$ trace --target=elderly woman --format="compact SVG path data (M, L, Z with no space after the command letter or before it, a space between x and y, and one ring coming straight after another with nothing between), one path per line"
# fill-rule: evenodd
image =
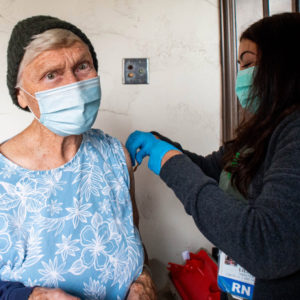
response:
M14 103L22 109L31 111L35 119L27 129L0 145L0 273L1 277L0 292L1 299L126 299L155 299L154 287L149 273L143 268L144 258L143 248L137 228L138 218L135 203L132 170L128 153L118 140L91 128L97 116L101 95L99 78L97 74L98 63L92 44L82 31L70 23L48 16L35 16L19 22L13 30L8 47L8 65L7 80L9 91Z

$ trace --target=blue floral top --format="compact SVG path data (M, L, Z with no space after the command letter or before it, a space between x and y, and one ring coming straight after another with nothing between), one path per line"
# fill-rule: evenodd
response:
M58 287L82 299L124 299L131 284L141 273L144 259L142 246L139 234L133 223L133 216L129 188L129 176L122 146L118 140L109 136L98 130L92 129L83 135L82 143L77 153L71 161L62 166L52 170L38 171L27 170L15 164L0 154L0 275L2 280L23 282L25 286L36 286Z

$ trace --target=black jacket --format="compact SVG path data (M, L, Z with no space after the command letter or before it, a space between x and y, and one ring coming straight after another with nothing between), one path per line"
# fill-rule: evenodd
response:
M256 278L253 300L271 300L300 299L300 113L296 112L284 119L272 134L264 161L249 187L248 204L241 203L219 188L218 182L222 168L222 158L224 151L222 147L216 152L205 157L194 154L184 150L176 143L172 143L183 151L185 155L178 155L173 157L162 167L160 175L167 185L173 190L184 206L187 213L191 215L199 229L211 242L230 256ZM170 141L158 134L163 140Z

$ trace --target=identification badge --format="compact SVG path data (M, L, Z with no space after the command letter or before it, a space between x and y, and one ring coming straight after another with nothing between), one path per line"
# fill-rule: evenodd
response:
M219 250L219 262L218 281L218 285L221 290L230 294L238 299L252 299L255 281L255 277L249 273L232 259L223 252Z

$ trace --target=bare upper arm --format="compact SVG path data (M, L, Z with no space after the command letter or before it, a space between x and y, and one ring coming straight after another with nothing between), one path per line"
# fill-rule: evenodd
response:
M125 156L127 166L130 178L130 194L132 203L133 215L133 220L136 227L139 228L139 216L137 207L135 199L135 191L134 174L129 153L127 149L124 145L122 145Z

